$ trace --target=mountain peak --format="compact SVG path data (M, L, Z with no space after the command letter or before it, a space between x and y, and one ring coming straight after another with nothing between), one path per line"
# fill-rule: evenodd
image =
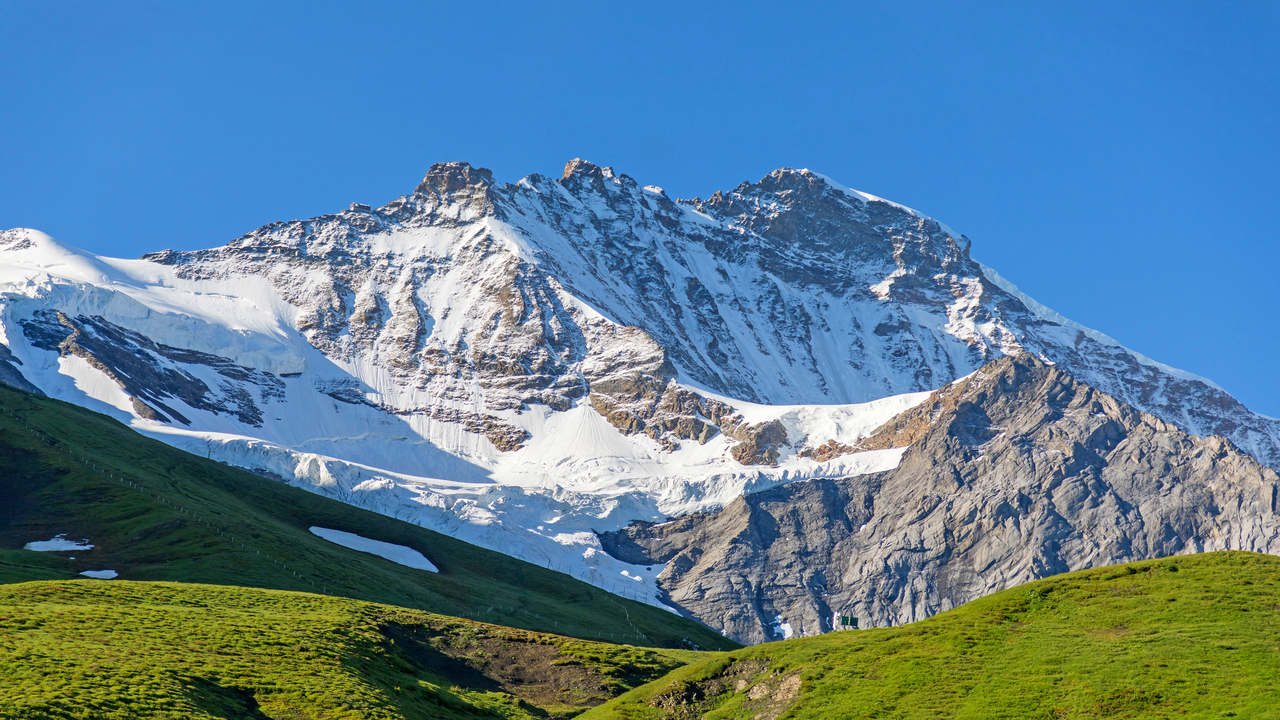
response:
M466 162L447 162L433 164L416 190L417 194L422 194L426 191L433 190L439 193L451 193L456 192L466 187L487 187L493 184L493 176L491 170L484 168L475 168Z
M0 251L16 251L31 248L41 244L48 244L57 245L56 241L46 234L37 230L26 228L14 228L0 232Z
M802 168L798 169L789 167L785 167L774 170L759 181L754 187L762 191L775 194L792 193L801 197L824 195L828 190L845 191L845 188L824 175Z
M575 176L579 176L595 180L600 180L613 177L613 171L611 167L602 168L586 160L579 158L574 158L566 163L561 179L563 181Z

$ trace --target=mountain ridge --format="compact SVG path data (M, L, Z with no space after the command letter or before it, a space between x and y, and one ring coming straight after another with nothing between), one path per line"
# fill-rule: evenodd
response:
M1048 321L986 275L969 254L971 243L933 219L804 170L783 169L707 199L675 200L614 170L576 160L558 180L536 175L500 185L488 171L462 163L435 164L414 191L379 208L358 207L309 220L272 223L214 250L154 253L130 262L75 253L34 232L0 232L0 323L14 363L3 363L47 394L96 408L180 447L283 477L303 487L539 562L572 563L581 577L631 577L657 603L656 570L619 563L601 552L594 532L722 507L743 493L806 478L850 476L891 469L902 452L881 450L816 460L813 451L830 443L853 445L891 415L998 357L1025 352L1051 360L1088 384L1197 435L1222 434L1269 465L1280 463L1280 423L1253 413L1212 385L1144 363L1140 356L1074 327ZM144 376L168 379L143 389L125 380Z

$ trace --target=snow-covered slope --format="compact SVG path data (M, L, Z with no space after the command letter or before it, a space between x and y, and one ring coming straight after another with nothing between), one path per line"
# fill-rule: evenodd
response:
M912 210L846 188L814 172L786 169L706 200L678 201L605 168L575 159L558 180L535 175L500 186L488 171L457 162L434 166L416 191L383 206L267 226L212 251L156 253L135 261L95 257L28 229L0 233L0 381L28 382L47 394L114 415L168 442L531 560L546 562L630 594L653 598L656 569L633 568L601 554L593 531L721 506L743 492L808 477L840 477L894 467L902 449L848 453L857 440L939 387L1002 355L1026 351L1054 361L1079 379L1195 434L1224 434L1266 464L1280 466L1280 423L1252 413L1211 383L1151 361L1038 305L969 257L969 240Z

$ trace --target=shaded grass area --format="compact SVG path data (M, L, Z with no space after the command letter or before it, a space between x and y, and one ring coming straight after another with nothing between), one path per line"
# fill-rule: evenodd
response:
M603 644L466 621L403 608L311 594L208 585L83 580L0 585L0 718L332 718L566 718L701 656L697 653Z
M642 645L680 647L687 640L705 648L734 648L738 645L702 625L658 608L616 596L564 574L477 547L406 522L383 516L190 454L142 436L110 418L70 404L0 387L0 583L74 578L83 570L115 569L122 579L189 582L316 592L469 617L521 628ZM436 575L332 544L309 533L310 526L323 526L414 548L428 557L441 571ZM86 538L96 547L87 551L39 553L21 549L27 543L65 533L72 541Z
M584 718L879 718L1278 718L1280 709L1280 558L1245 552L1217 552L1069 573L1006 590L921 622L895 628L845 632L760 645L695 663L587 713Z

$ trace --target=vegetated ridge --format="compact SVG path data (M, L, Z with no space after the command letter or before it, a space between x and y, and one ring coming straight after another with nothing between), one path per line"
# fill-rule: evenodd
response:
M1280 557L1242 552L1214 552L1075 572L1011 588L917 623L891 628L844 632L758 645L691 664L583 715L583 720L684 718L829 720L833 718L994 719L1127 717L1132 718L1274 718L1280 716L1280 687L1274 681L1280 635Z
M305 593L192 584L81 580L32 582L0 586L0 719L33 720L92 717L104 720L152 718L260 718L382 720L497 718L508 720L569 717L706 654L597 643L462 620L403 608Z

